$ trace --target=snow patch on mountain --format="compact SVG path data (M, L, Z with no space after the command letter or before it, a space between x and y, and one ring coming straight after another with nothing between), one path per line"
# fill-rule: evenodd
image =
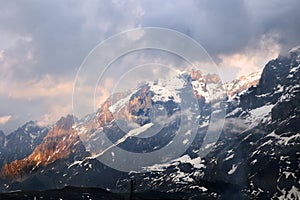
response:
M238 166L234 164L233 163L232 167L228 172L229 175L233 174L236 170Z
M150 91L151 91L155 94L154 95L152 98L152 99L154 102L161 101L165 102L171 99L176 103L180 103L181 102L180 93L181 89L185 86L185 82L186 82L183 76L181 75L177 75L167 79L160 79L156 81L152 82L149 83Z
M250 111L250 114L256 117L257 118L261 118L267 116L271 111L274 106L275 105L269 104L271 105L267 105L260 107L259 107Z
M205 166L202 162L200 157L195 158L193 159L188 155L184 155L179 158L173 160L166 163L161 164L157 164L144 168L148 171L165 171L166 168L172 166L176 166L180 164L181 163L187 163L191 164L194 168L198 169L205 168Z
M290 190L286 190L284 189L280 190L282 194L282 195L278 197L279 200L292 199L296 199L300 197L300 191L297 187L293 186L292 186Z

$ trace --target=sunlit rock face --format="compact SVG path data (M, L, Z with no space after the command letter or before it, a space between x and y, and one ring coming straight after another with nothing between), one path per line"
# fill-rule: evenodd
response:
M5 164L2 168L1 175L5 179L22 181L23 180L40 168L44 167L56 161L56 160L68 158L78 150L81 144L77 132L71 127L74 125L74 121L73 117L69 115L69 116L61 118L50 130L43 140L39 145L35 147L34 151L28 156L24 158L19 160L15 160L9 164Z

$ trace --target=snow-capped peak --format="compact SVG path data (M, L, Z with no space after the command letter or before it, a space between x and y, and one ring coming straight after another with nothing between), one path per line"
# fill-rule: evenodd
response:
M182 75L180 74L179 74L167 79L160 79L156 81L152 82L151 82L148 84L150 88L149 90L153 92L154 94L154 96L152 98L153 101L167 101L171 99L173 99L174 102L179 103L181 102L180 94L180 90L184 87L185 83L185 81Z

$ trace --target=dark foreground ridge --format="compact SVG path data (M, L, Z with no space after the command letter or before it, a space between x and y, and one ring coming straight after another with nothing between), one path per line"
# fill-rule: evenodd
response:
M101 188L96 188L78 187L68 186L61 189L56 189L36 191L18 191L7 193L0 193L0 200L36 200L40 199L47 200L53 199L66 200L81 200L85 199L98 200L125 200L130 199L129 193L113 193ZM147 191L149 192L134 193L132 199L139 200L148 200L153 199L157 200L161 199L165 200L188 199L207 199L200 197L194 193L167 193L155 191Z

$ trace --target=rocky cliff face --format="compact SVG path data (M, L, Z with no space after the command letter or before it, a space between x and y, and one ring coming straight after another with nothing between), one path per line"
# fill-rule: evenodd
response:
M235 100L229 102L229 107L227 117L227 123L224 130L223 137L212 153L206 158L208 162L205 171L204 180L209 180L214 182L222 180L228 183L238 185L250 198L268 199L272 198L295 199L299 196L299 170L300 162L298 150L300 146L299 124L300 120L300 56L299 51L291 52L288 57L280 57L269 62L264 69L258 85L251 88L243 94L237 96ZM230 128L238 126L231 123L236 123L245 128L237 134ZM227 125L230 129L225 129Z

